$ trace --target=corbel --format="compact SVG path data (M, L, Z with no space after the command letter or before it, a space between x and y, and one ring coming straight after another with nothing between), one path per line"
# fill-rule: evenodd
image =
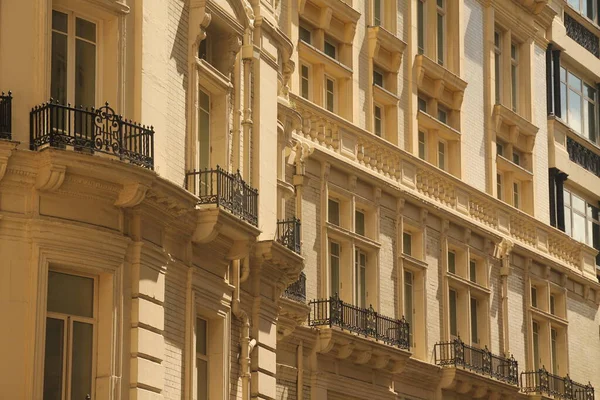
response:
M343 360L343 359L347 359L351 355L354 350L355 345L353 345L355 344L351 342L340 346L337 353L337 358Z
M444 219L443 221L442 219L441 232L442 236L448 236L450 225L450 221L446 219Z
M67 169L65 165L54 164L49 161L47 164L40 166L39 172L36 178L36 182L35 187L40 191L45 191L52 192L58 190L62 184L63 184Z
M329 30L332 16L333 15L333 11L331 7L322 7L321 10L319 17L319 28L324 30L327 31Z
M362 350L364 351L357 352L354 362L356 363L354 364L362 365L368 363L372 356L372 354L371 350Z
M374 368L377 369L381 369L385 368L388 364L390 359L390 356L386 355L379 355L375 357L373 357L372 363Z
M535 143L535 136L527 136L526 139L526 149L529 153L533 152L533 150Z
M344 29L344 42L349 45L353 42L354 37L356 28L356 23L354 22L350 22L345 24Z
M445 85L443 80L442 79L438 79L434 81L433 97L437 99L441 99L442 97Z
M330 163L325 161L325 162L322 163L321 170L322 180L324 181L328 181L330 173L331 168L331 164Z
M379 51L380 45L379 40L377 40L377 35L374 31L370 31L369 34L368 40L369 50L369 56L371 59L375 59Z
M463 240L466 245L469 245L471 239L471 235L472 233L471 229L467 228L465 228L463 234Z
M381 205L380 204L382 193L382 192L381 188L377 187L375 187L373 193L375 205L377 206Z
M423 228L425 228L427 224L428 212L428 210L424 208L423 207L420 211L420 223L422 224Z
M139 205L144 199L149 188L149 186L142 184L138 182L132 182L124 185L121 190L117 199L114 204L117 207L126 208L130 208Z
M515 145L518 143L518 139L520 131L518 126L516 125L514 125L510 127L509 132L509 139L512 144Z
M357 185L357 176L355 175L350 175L348 178L348 185L351 192L355 192Z
M395 51L397 52L392 53L392 56L391 65L394 72L398 73L399 69L401 65L403 54L403 52L399 51Z
M305 7L306 3L306 0L298 0L298 14L303 14L304 12Z
M562 275L561 273L561 285L566 291L568 280L568 275L567 273L563 273Z
M7 171L8 161L11 156L13 151L16 147L17 143L12 142L8 142L11 147L12 148L4 149L4 148L0 150L0 181L1 181Z
M398 198L396 202L396 214L398 219L400 219L402 216L404 209L405 203L405 199L403 198Z
M460 91L457 91L453 92L452 98L453 108L460 111L464 97L464 91L458 90Z
M546 265L543 270L543 273L544 279L548 280L550 277L551 271L551 267L547 265ZM530 258L527 259L530 260Z

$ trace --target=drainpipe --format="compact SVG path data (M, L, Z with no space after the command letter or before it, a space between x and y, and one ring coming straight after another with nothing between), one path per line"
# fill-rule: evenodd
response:
M242 123L244 138L244 155L250 156L250 152L247 148L250 143L250 130L253 124L252 117L252 100L251 93L252 89L251 78L254 54L254 47L252 43L252 30L248 29L244 35L242 50L243 74L244 85L243 94L243 116ZM250 163L243 157L244 161L243 174L247 181L251 183L251 178Z
M249 277L249 270L248 259L246 258L241 269L240 260L233 260L233 267L234 293L232 303L232 311L235 316L241 320L242 324L240 343L241 349L240 362L242 382L242 400L250 400L250 380L251 376L250 371L250 354L256 344L256 340L250 338L250 321L247 314L240 306L240 285Z

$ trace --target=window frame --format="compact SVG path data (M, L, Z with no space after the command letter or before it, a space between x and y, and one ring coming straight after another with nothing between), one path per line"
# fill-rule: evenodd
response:
M385 137L385 132L384 128L385 126L385 108L381 105L377 103L374 103L373 110L373 130L375 135L379 137ZM379 118L377 115L377 109L379 109ZM377 128L379 123L379 129Z
M502 104L502 89L503 85L502 72L502 64L503 66L502 57L503 59L502 51L503 33L497 29L494 30L494 61L495 91L495 104ZM496 42L496 38L498 39Z
M324 90L324 108L328 111L337 114L337 109L338 109L337 105L336 92L337 88L336 79L329 75L325 74L324 79L325 83L323 88ZM332 84L332 88L330 92L328 84L331 80ZM329 100L328 96L331 92L331 104L329 104Z
M447 34L446 30L447 22L447 7L446 0L436 0L436 44L436 62L440 65L446 67L447 55ZM442 40L441 47L440 45L440 36ZM440 25L440 20L441 22L441 28Z
M312 101L312 89L311 85L312 79L312 66L309 64L301 61L299 71L300 69L300 96L308 101ZM306 92L306 96L304 96L304 90L303 85L305 81L307 85ZM308 75L304 76L304 68L307 72Z
M581 137L598 146L600 134L596 131L599 125L598 114L599 101L598 100L599 94L596 86L588 83L587 79L576 73L570 68L561 64L559 73L561 104L561 120ZM579 96L580 118L580 128L578 130L569 116L569 100L571 91ZM594 127L587 126L587 133L586 130L586 124L589 124L585 117L589 115L588 108L590 103L594 106L593 119ZM569 82L569 74L580 81L580 88L574 88ZM594 93L594 98L590 98L586 93L586 88L590 88ZM595 138L591 137L595 134Z
M200 359L206 362L207 369L206 373L206 399L210 399L210 384L211 380L210 378L211 372L210 363L210 355L207 353L210 346L209 342L210 322L211 320L201 315L196 315L194 327L194 355L195 353L194 362L194 392L196 400L200 400L202 398L199 394L200 386L200 382L198 382L198 360ZM205 322L205 340L206 354L199 353L196 345L198 336L198 322L199 318Z
M511 86L511 110L516 113L519 113L521 108L519 103L520 91L519 91L520 59L519 55L521 48L521 43L517 42L514 38L511 38L510 49L510 56L511 68L510 72ZM514 55L513 52L513 47L514 49Z

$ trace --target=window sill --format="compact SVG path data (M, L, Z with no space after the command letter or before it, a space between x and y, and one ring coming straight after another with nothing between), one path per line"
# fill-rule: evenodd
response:
M341 241L351 241L358 245L366 250L376 251L381 248L381 244L371 239L328 222L326 224L327 232L328 236Z
M389 31L380 26L368 26L368 37L369 55L380 65L391 72L397 73L400 67L403 54L406 48L406 43Z
M397 106L399 99L397 95L376 84L373 84L373 96L375 102L387 106Z
M500 131L501 125L504 124L510 128L510 140L512 144L517 145L519 135L522 134L527 137L527 152L532 152L535 138L539 128L512 110L501 104L494 104L493 116L496 126L496 132Z
M479 284L466 279L448 271L446 271L446 275L450 281L456 284L461 288L465 288L467 287L474 290L476 293L483 295L491 295L491 290Z
M409 255L402 253L401 256L400 256L404 263L406 263L410 266L416 269L424 270L428 268L428 266L427 262L421 260Z
M331 8L333 16L334 15L343 22L347 24L356 24L362 14L353 8L353 7L342 0L309 0L314 4L323 9ZM298 8L300 14L303 14L305 6L307 0L299 0L298 3L299 3Z
M499 170L506 173L507 172L512 173L514 177L515 177L520 181L533 181L533 176L532 172L531 172L500 155L497 155L496 159L497 165Z
M209 91L212 93L226 94L233 87L229 79L208 62L205 60L196 58L198 72L203 76L199 83Z
M334 77L340 79L352 77L353 70L339 61L332 58L313 46L299 40L298 45L298 49L301 60L314 65L324 65L325 67L326 73L330 74Z
M450 105L454 109L460 109L466 88L468 83L455 74L424 55L417 55L415 59L415 66L417 73L417 86L430 96ZM433 85L427 85L427 80L432 81ZM450 92L445 95L446 91Z
M538 316L556 323L566 327L568 325L568 321L565 319L556 315L551 314L538 308L531 306L529 306L531 313Z
M417 118L419 125L419 129L427 129L431 134L431 131L436 131L440 137L448 141L461 141L461 136L460 132L449 126L443 123L429 114L420 110L419 109Z

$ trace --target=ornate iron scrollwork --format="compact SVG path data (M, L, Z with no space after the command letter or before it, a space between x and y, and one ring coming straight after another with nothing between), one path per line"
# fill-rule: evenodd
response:
M596 57L600 58L600 53L599 38L572 17L567 13L565 13L564 19L567 35L591 53Z

